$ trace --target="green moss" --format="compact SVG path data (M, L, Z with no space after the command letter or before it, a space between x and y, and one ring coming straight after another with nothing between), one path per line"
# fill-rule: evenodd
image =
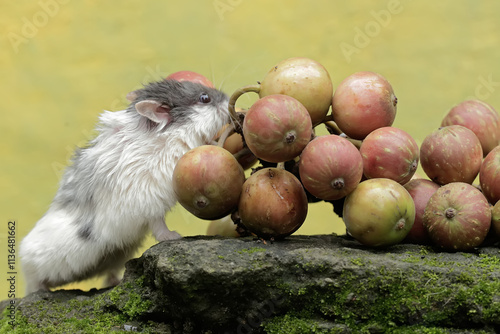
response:
M243 249L236 251L240 254L246 254L244 253L251 254L261 252L266 252L266 250L265 248L257 247L253 247L251 248Z
M496 256L492 256L485 254L479 254L478 266L483 269L489 272L494 272L499 270L500 266L500 257Z
M382 326L376 323L369 323L355 328L343 325L329 325L324 329L320 322L303 315L288 315L276 317L264 323L262 327L267 334L336 334L351 333L368 334L375 333L398 334L450 334L450 328L436 327L428 327L419 325L405 326L397 326L393 323L386 326ZM470 330L469 333L481 334L488 332L481 330Z
M0 333L14 333L12 334L20 333L25 334L36 333L40 333L43 327L43 333L49 334L68 333L109 333L111 329L118 329L126 322L122 315L115 313L105 313L99 310L95 309L91 312L92 316L88 317L89 312L86 312L86 318L79 318L79 311L87 307L93 302L85 300L80 303L75 300L70 300L69 305L53 301L48 304L42 301L34 303L30 306L38 311L43 308L44 312L39 313L35 322L30 316L30 322L27 317L21 311L16 311L15 324L13 328L8 322L6 310L4 312L3 317L0 321Z
M144 287L144 282L146 278L145 275L143 275L141 276L134 281L136 285L136 286L140 287Z
M363 266L365 264L363 259L359 258L353 258L355 259L351 259L351 263L358 266Z
M48 301L42 300L23 306L22 311L17 310L14 329L8 324L7 309L3 311L4 315L0 322L0 333L39 333L42 327L44 333L108 333L112 330L120 330L129 321L139 317L149 310L152 304L149 300L143 300L136 289L144 285L145 276L141 276L132 283L125 283L107 292L86 298L76 298L65 301L52 300ZM142 332L155 332L147 328L142 328Z
M381 326L383 332L392 333L406 333L398 329L410 323L418 323L428 327L408 329L408 333L445 333L444 328L470 323L496 324L500 318L500 281L491 278L491 272L500 272L500 260L497 256L483 254L479 255L471 254L467 262L458 264L450 260L443 254L430 252L426 247L417 253L407 253L405 261L416 265L404 272L393 270L389 267L379 267L377 273L369 270L360 275L354 268L343 272L341 277L331 281L343 283L333 283L320 288L313 284L308 287L301 286L297 288L283 282L277 286L290 297L287 316L269 322L270 333L280 333L276 324L286 322L292 327L300 310L294 305L305 305L300 309L314 317L319 317L326 321L345 325L362 333L370 326ZM354 266L370 265L356 257L350 261ZM307 319L300 315L298 325L303 326ZM309 326L310 332L314 334L313 327ZM424 265L426 269L422 270L420 265Z
M284 315L286 316L276 317L269 321L264 325L264 329L266 333L271 334L297 334L316 333L320 333L318 330L317 324L312 321L308 319L304 319L288 315Z
M143 300L139 294L134 291L134 285L130 283L126 283L122 286L118 286L116 287L108 293L108 296L113 303L114 304L119 306L120 311L131 319L138 317L143 314L152 307L151 301L147 300ZM126 302L122 303L125 298Z

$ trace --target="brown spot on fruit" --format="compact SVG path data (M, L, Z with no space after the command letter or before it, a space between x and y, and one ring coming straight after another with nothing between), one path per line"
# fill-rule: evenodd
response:
M455 217L457 213L456 209L452 208L449 208L445 210L445 214L446 218L451 219Z
M344 188L345 184L344 179L342 178L336 178L331 182L331 186L335 189L340 190Z

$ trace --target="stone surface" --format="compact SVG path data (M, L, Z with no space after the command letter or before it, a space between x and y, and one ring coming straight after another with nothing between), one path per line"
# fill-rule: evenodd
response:
M494 333L500 329L500 251L497 245L481 248L471 253L444 253L425 246L402 244L385 249L370 249L346 237L325 236L292 236L282 241L271 243L258 242L251 238L231 239L207 237L196 237L157 244L145 252L142 257L128 262L124 279L117 287L107 290L39 292L17 301L16 329L19 333L40 332L41 327L45 333L59 333L61 329L74 333L121 331L134 331L156 333ZM0 325L0 333L10 331L8 301L0 303L0 309L5 309Z

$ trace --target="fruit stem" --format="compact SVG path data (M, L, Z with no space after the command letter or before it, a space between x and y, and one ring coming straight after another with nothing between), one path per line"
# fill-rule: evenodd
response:
M325 117L323 121L323 123L332 121L332 123L334 119L333 118L333 114L330 114L326 116Z
M255 84L257 85L250 85L242 87L236 90L231 96L229 100L228 107L230 114L234 121L238 123L239 119L236 113L235 109L235 105L238 98L242 95L249 92L254 92L258 94L260 91L260 84Z
M244 147L244 148L234 154L233 155L236 160L237 160L242 157L252 152L250 150L248 147Z
M217 145L218 146L222 148L226 140L229 136L235 132L235 128L233 125L229 124L229 125L223 132L219 138Z
M360 140L353 139L346 136L345 136L338 126L334 121L326 121L322 123L326 126L326 127L330 134L338 135L342 135L342 137L346 139L359 149L361 147L362 141Z
M338 126L333 120L326 120L323 122L327 129L331 134L334 134L339 135L343 133Z
M285 162L281 162L277 163L277 164L276 168L280 169L285 170Z

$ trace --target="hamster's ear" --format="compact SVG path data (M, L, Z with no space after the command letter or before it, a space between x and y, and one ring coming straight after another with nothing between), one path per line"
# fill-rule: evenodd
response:
M159 123L164 122L169 123L172 117L170 114L170 107L163 105L157 101L151 100L143 100L135 104L135 108L139 114L149 119L154 122Z

